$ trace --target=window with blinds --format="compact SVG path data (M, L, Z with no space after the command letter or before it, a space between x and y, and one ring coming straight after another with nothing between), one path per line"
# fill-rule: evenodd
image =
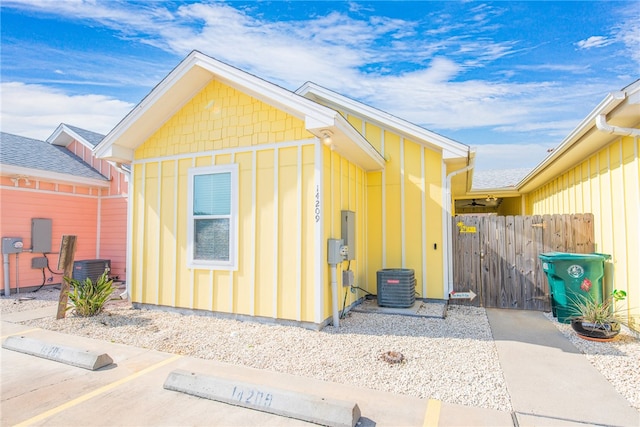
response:
M237 234L236 226L237 208L237 165L225 165L191 169L189 176L189 259L191 267L207 268L236 269L236 258L235 253Z

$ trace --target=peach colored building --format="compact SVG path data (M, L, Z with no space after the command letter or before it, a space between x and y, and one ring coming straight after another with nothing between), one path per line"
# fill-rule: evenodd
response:
M50 270L57 271L59 245L63 235L74 235L78 237L75 260L109 259L111 263L111 276L125 277L127 196L128 190L127 171L116 167L106 161L97 159L92 154L93 147L103 139L102 135L62 123L46 141L41 141L1 132L0 166L0 234L2 238L22 238L23 252L6 254L7 250L3 246L3 261L1 268L4 280L3 289L10 287L11 292L36 286L60 283L61 277ZM34 242L32 233L44 223L44 242Z

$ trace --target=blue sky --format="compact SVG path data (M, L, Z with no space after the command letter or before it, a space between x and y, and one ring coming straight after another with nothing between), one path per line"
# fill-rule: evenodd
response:
M3 131L46 140L61 121L106 135L163 77L194 49L294 91L308 80L476 148L478 170L536 166L547 154L547 150L558 145L608 93L622 89L640 77L640 2L437 2L397 1L393 2L265 1L258 2L46 0L15 1L1 0L1 123Z

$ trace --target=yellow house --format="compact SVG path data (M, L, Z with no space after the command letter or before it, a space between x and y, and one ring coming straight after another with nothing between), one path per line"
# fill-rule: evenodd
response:
M469 206L468 199L480 199L485 206L484 198L489 194L503 201L493 212L499 215L532 215L592 213L594 217L595 247L597 252L610 254L612 258L612 271L607 274L609 280L608 287L627 291L626 301L630 322L634 328L640 331L640 200L640 79L622 90L611 93L537 166L512 186L476 189L457 194L461 206ZM475 210L479 213L490 208L486 206Z
M626 300L630 322L634 328L640 330L640 218L640 80L619 91L609 94L562 142L549 156L518 184L517 189L523 196L525 214L564 214L589 212L594 214L595 247L597 252L611 254L613 266L610 287L625 290L628 296Z
M376 293L376 272L384 268L414 269L418 296L426 298L446 298L449 288L451 192L463 191L472 155L468 147L308 82L295 93L194 51L146 96L96 147L96 155L116 163L131 164L127 276L128 292L134 305L218 313L237 318L249 317L316 328L338 322L336 311L351 307L368 292ZM341 239L345 211L350 217L352 234L347 260L337 264L338 282L333 293L327 248L329 239ZM355 286L341 286L344 270L352 271Z

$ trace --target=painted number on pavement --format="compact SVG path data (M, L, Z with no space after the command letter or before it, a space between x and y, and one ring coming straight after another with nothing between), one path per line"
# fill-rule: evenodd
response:
M272 402L273 398L272 394L263 392L258 390L250 389L245 389L234 386L232 394L232 399L242 403L250 405L266 407L270 407Z

